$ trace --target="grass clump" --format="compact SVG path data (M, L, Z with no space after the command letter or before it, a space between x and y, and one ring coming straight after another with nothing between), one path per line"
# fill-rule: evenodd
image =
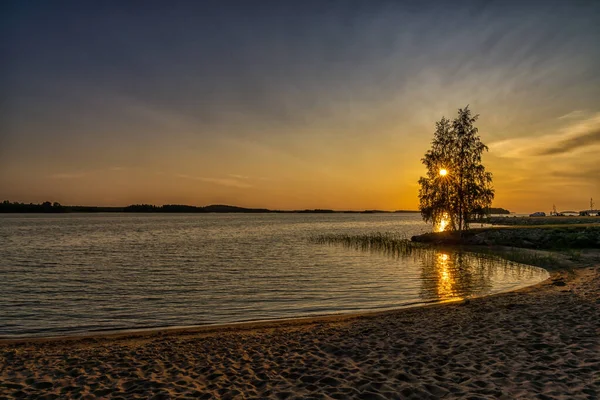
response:
M558 253L510 246L504 244L482 246L481 243L473 244L467 240L464 244L453 240L444 241L428 240L424 242L418 242L394 233L375 233L373 234L352 235L344 234L326 234L312 237L311 241L318 244L339 245L358 250L369 251L380 251L391 256L400 257L407 256L428 257L440 251L458 254L471 253L480 259L498 262L509 262L540 267L550 270L554 270L558 268L569 268L569 260L577 257L578 252L574 251L566 255ZM446 232L439 234L425 234L417 237L433 235L448 236Z
M389 254L396 255L410 255L419 250L430 247L423 244L412 242L403 235L392 233L374 233L372 234L353 235L343 234L328 234L313 236L310 241L319 244L340 244L346 247L363 250L373 250L382 251Z

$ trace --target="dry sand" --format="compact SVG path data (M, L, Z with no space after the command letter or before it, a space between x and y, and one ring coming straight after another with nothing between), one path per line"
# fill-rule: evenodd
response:
M556 273L544 283L518 291L464 302L353 317L339 317L205 329L180 330L86 338L0 343L0 398L221 398L257 398L280 399L298 398L371 399L426 398L509 399L521 398L596 399L600 397L600 266L577 269L573 274Z

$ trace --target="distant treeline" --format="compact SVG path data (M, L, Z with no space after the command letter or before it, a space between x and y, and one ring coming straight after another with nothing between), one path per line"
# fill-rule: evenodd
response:
M73 206L65 206L56 202L52 203L48 201L41 204L10 202L6 200L0 204L0 213L62 213L85 212L89 213L98 212L121 212L144 213L414 213L418 211L398 210L394 212L378 210L350 211L338 211L327 209L313 209L286 211L276 210L272 210L261 208L248 208L225 205L211 205L202 207L187 205L170 204L159 206L148 204L137 204L124 207Z
M108 207L86 206L64 206L57 202L52 203L48 201L40 204L11 202L4 200L0 205L0 213L56 213L79 212L123 212L125 207Z
M158 206L147 204L138 204L134 205L130 205L123 208L123 212L159 213L209 213L213 212L224 213L258 213L275 212L267 209L255 209L224 205L211 205L202 207L186 205L167 204L167 205Z
M470 222L484 222L489 219L493 215L509 215L511 211L501 208L487 208L484 213L481 214L477 213L476 215L472 215L469 219Z

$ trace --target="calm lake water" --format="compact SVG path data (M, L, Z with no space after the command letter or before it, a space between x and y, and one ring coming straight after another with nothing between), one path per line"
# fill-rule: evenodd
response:
M487 260L472 255L434 251L402 257L332 245L315 244L308 239L313 235L331 233L355 234L381 232L395 232L409 236L431 230L416 214L130 214L0 215L0 337L49 336L107 330L212 324L394 308L489 294L532 284L545 279L548 273L538 268Z

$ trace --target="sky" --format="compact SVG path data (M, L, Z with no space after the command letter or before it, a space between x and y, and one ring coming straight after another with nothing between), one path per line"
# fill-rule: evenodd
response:
M489 151L484 156L483 163L494 176L495 205L516 212L550 211L554 203L559 211L588 209L590 197L600 198L600 1L493 2L431 1L21 1L6 0L0 4L0 199L24 202L56 201L70 205L125 205L134 203L221 204L278 209L328 208L342 210L379 209L418 209L418 178L426 173L420 160L430 145L436 121L467 105L480 116L476 126Z

